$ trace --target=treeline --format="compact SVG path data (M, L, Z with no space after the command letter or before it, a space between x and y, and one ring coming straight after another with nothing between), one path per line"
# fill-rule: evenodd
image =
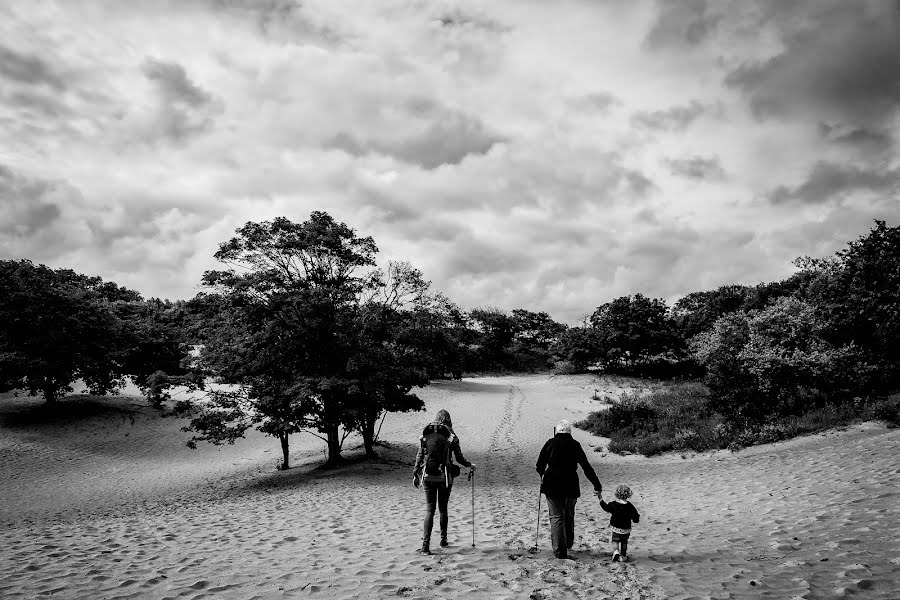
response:
M242 226L214 255L224 268L206 272L202 280L205 291L186 301L145 300L137 292L65 269L55 270L26 261L0 261L0 320L0 391L23 390L53 403L73 390L73 384L81 379L93 395L119 391L130 378L157 407L172 399L173 388L188 389L191 399L174 403L174 412L190 417L191 446L197 442L232 443L252 427L279 439L283 453L282 467L289 468L289 437L296 432L310 432L327 442L329 464L340 462L343 443L354 432L361 436L367 455L374 455L381 423L386 413L422 409L423 403L412 391L439 377L462 377L464 372L546 369L552 362L550 347L565 328L544 313L516 310L511 316L490 307L465 312L440 293L433 292L421 272L405 262L391 262L384 270L376 268L377 247L371 237L363 237L325 213L317 212L299 225L284 218Z
M583 425L598 434L613 436L618 448L652 452L680 448L702 449L767 442L864 416L899 422L898 403L884 398L900 388L900 229L877 220L873 229L828 259L801 258L794 261L799 271L784 281L754 286L723 286L716 290L692 293L679 300L668 314L666 327L644 327L655 331L661 354L637 354L637 363L650 368L660 360L699 368L704 386L678 386L649 398L627 397L607 413L597 413ZM592 356L607 360L609 346ZM667 332L676 332L669 345L662 344ZM582 333L603 338L602 332Z
M34 395L40 394L51 403L72 392L74 381L82 380L93 394L101 395L121 390L129 376L139 388L150 394L155 372L160 371L176 375L187 374L181 365L185 340L190 337L189 331L196 329L188 315L185 302L143 298L135 291L66 269L55 270L26 261L4 260L0 265L0 391L24 390Z
M304 430L327 441L329 463L339 462L343 441L355 431L362 437L367 454L374 454L380 423L387 412L421 409L422 404L412 390L438 378L485 372L554 370L565 373L591 370L664 378L702 378L709 390L709 408L737 423L801 411L854 398L885 395L900 384L900 233L879 220L871 231L829 259L797 259L798 273L783 281L752 286L733 285L688 294L673 305L635 293L601 305L578 327L566 327L543 312L484 307L466 311L438 292L408 263L392 261L384 271L375 267L376 243L319 211L299 225L284 218L242 226L214 255L224 268L203 274L204 291L188 301L145 300L137 292L65 269L55 270L26 261L0 261L0 392L20 388L54 403L81 378L93 394L115 392L130 378L157 406L170 399L170 389L182 386L199 393L199 400L177 402L176 410L191 417L192 442L230 443L254 427L281 440L285 469L289 464L289 435Z

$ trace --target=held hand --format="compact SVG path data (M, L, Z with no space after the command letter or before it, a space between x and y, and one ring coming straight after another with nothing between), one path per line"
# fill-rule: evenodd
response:
M470 471L474 472L476 470L476 466L474 463L470 463L469 467Z
M414 478L413 483L416 488L418 488L420 487L420 483L419 478L418 476L414 476Z

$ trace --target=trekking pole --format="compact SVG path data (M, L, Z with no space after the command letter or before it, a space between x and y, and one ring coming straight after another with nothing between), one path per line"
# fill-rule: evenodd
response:
M468 474L468 478L470 479L472 492L471 496L472 516L472 547L475 548L475 515L474 511L475 493L475 488L474 471L470 470Z
M534 549L536 550L538 547L538 541L540 521L540 514L541 496L541 492L539 487L538 499L537 518L537 522L535 540Z

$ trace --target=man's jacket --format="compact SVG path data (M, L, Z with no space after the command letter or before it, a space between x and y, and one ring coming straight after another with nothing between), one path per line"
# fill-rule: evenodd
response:
M584 473L593 485L596 492L600 491L602 486L594 470L590 464L579 442L574 439L570 433L559 433L545 443L539 456L536 467L537 471L542 477L541 492L549 497L558 498L579 498L580 490L577 468L580 465Z

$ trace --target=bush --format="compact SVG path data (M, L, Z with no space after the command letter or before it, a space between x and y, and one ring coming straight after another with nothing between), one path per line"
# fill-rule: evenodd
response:
M811 408L798 415L774 415L766 421L726 419L714 410L709 391L704 385L697 383L682 383L641 395L634 393L625 393L606 410L594 412L575 425L596 435L610 438L608 450L614 453L637 453L650 456L669 451L686 450L701 451L724 448L736 450L755 445L771 443L866 420L881 420L892 426L900 426L900 394L887 398L855 398L851 401Z
M877 399L865 406L864 415L872 419L884 421L890 425L895 426L900 426L900 395L894 395L893 397Z
M579 372L575 364L570 361L565 360L561 360L556 362L553 367L553 373L559 375L567 375L576 374Z
M647 394L625 393L605 411L594 412L576 425L596 435L611 438L608 449L612 452L634 452L650 456L671 450L689 449L699 451L723 446L721 419L709 409L709 390L697 381L671 385Z

